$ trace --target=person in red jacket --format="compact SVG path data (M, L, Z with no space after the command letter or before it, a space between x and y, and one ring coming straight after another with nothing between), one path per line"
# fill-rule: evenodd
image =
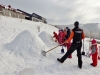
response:
M55 42L59 41L58 40L58 36L56 32L53 32L54 36L52 37L55 38Z
M98 53L97 42L94 38L91 42L91 53L88 55L91 56L92 54L92 61L91 65L95 67L97 66L98 62Z
M63 43L63 37L64 35L63 30L59 30L58 35L58 43L61 44Z

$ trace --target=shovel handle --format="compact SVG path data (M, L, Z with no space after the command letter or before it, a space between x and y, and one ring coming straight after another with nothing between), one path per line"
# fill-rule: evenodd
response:
M63 43L47 51L46 53L60 46L66 42L63 42Z
M92 32L90 32L90 36L89 47L89 51L90 49L90 44L92 37Z
M58 47L59 46L61 45L59 45L47 51L46 53Z

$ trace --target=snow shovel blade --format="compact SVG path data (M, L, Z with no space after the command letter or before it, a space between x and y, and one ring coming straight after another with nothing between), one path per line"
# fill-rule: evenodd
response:
M60 45L57 46L47 51L42 51L43 56L46 56L46 53L51 51L60 46ZM63 43L62 42L62 44L63 44Z
M46 56L46 52L44 51L42 51L43 56Z

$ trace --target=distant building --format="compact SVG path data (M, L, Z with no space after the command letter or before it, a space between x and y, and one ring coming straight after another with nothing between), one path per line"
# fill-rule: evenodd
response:
M37 22L40 22L47 23L46 19L42 17L39 15L38 15L35 13L30 14L22 10L18 9L16 10L22 12L26 14L25 19Z
M17 18L25 19L25 14L21 12L17 11L17 9L11 8L10 4L8 7L5 7L5 6L1 4L0 7L0 15L12 17Z
M41 22L46 23L47 23L46 19L43 17L35 13L32 13L32 17L33 21L35 17L36 18L40 20Z

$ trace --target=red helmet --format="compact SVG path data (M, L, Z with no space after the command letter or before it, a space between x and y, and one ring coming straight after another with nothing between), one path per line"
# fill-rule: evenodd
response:
M97 42L94 38L91 42L92 45L96 45L97 43Z
M52 33L55 34L55 32Z

